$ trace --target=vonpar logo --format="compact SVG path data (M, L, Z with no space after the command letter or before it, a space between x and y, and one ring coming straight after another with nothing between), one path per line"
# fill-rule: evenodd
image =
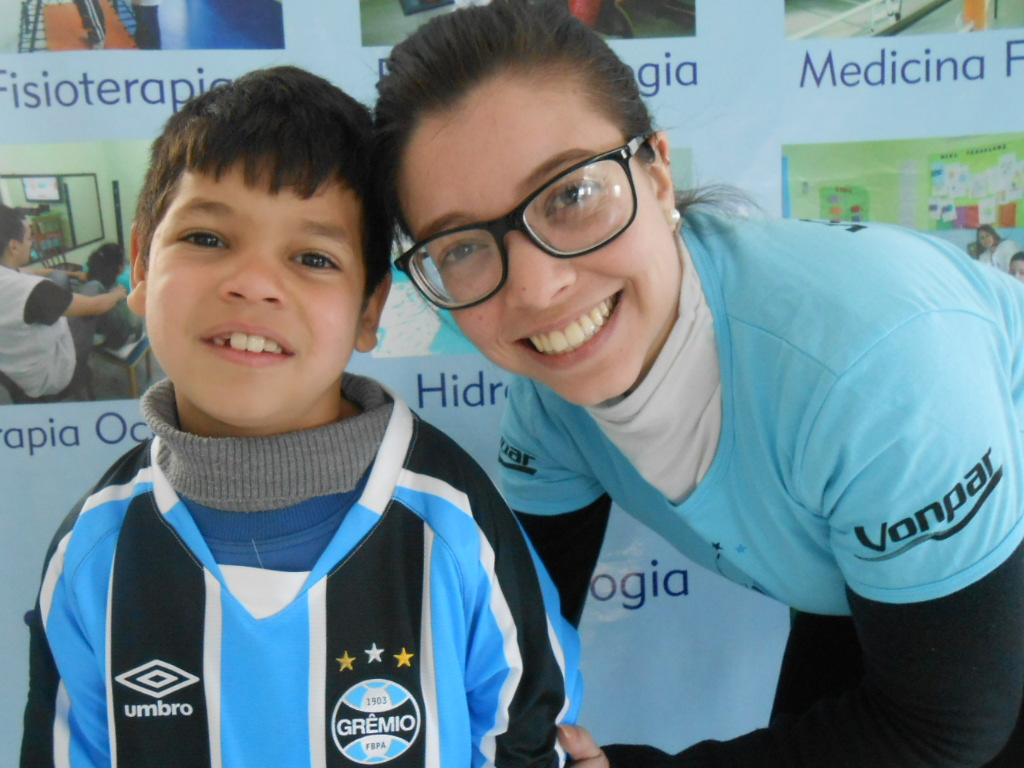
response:
M421 717L418 702L402 685L383 679L370 679L352 686L339 699L332 714L332 735L338 750L346 757L356 763L366 765L391 761L408 751L415 742L420 730Z
M115 677L117 682L129 688L159 700L149 704L124 704L124 714L129 717L159 717L183 715L188 716L193 713L193 707L190 703L168 702L162 701L163 697L199 682L199 678L167 662L159 660L153 660Z
M955 482L950 490L913 513L895 521L883 522L875 529L870 530L858 525L854 530L858 541L870 554L855 554L859 559L869 561L882 561L894 558L928 541L942 541L959 533L975 518L1002 479L1003 467L994 468L991 447L968 472Z

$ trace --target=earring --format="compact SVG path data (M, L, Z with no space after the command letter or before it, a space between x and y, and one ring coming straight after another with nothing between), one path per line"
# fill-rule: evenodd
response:
M680 227L681 221L681 214L677 209L673 208L666 214L666 218L672 230L677 232Z

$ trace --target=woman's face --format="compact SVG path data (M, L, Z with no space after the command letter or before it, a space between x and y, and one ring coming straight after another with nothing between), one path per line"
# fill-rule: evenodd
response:
M621 236L593 253L563 260L544 253L519 231L506 236L509 264L507 282L498 294L479 305L452 312L462 331L494 364L547 385L568 401L589 406L626 393L646 374L663 345L676 318L682 274L670 216L675 202L665 135L658 133L652 143L659 157L652 163L634 156L630 163L638 201L636 220ZM623 145L632 138L589 104L575 79L499 77L482 83L453 109L427 117L413 132L399 173L399 197L403 213L416 240L451 228L504 216L553 176L577 162ZM595 324L598 330L575 347L558 334L579 342L578 326L592 333Z
M989 250L996 246L996 239L991 233L986 230L981 230L978 235L978 242L984 249Z

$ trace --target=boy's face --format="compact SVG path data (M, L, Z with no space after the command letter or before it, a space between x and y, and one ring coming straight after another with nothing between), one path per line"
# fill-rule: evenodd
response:
M18 268L27 264L31 259L31 236L29 224L23 221L23 235L21 240L13 240L9 241L5 254L5 263L14 268Z
M174 384L182 429L205 437L268 435L316 427L356 414L356 408L341 396L340 381L354 348L369 352L376 343L376 332L389 285L388 280L364 302L365 270L362 254L362 203L352 191L333 183L306 200L286 189L272 195L261 185L249 188L237 166L216 180L209 176L185 172L163 218L154 231L147 264L143 264L133 241L133 289L128 302L144 318L155 355Z
M1009 273L1024 283L1024 259L1017 259L1011 261L1009 265Z

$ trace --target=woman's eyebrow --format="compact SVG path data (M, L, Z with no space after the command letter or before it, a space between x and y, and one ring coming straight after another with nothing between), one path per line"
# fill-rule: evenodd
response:
M559 153L544 161L519 182L518 189L522 196L527 196L561 170L579 161L599 153L589 149L573 148ZM425 239L450 229L483 221L485 219L473 218L460 210L445 213L433 220L423 230L423 234L417 239Z
M593 156L599 153L589 149L579 148L573 148L561 152L553 156L542 163L520 182L520 188L524 195L528 194L555 175L561 170L579 161Z

